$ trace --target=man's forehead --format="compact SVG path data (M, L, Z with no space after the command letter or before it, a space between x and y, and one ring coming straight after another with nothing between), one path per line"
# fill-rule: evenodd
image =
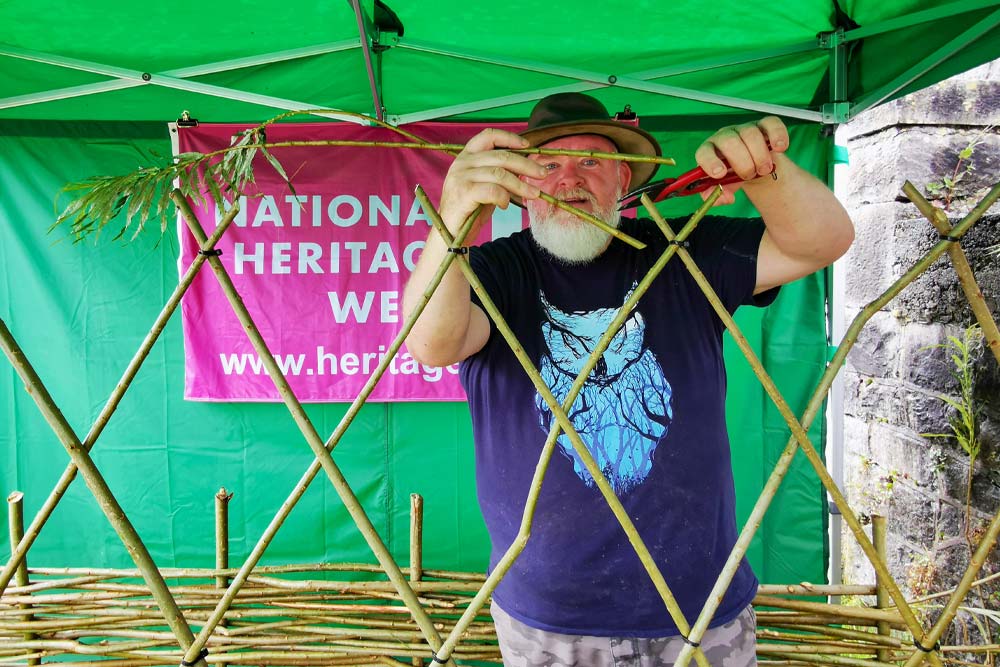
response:
M618 152L617 145L610 139L602 135L594 134L575 134L563 136L538 145L539 148L547 147L554 148L564 147L571 144L581 147L598 149L607 152Z

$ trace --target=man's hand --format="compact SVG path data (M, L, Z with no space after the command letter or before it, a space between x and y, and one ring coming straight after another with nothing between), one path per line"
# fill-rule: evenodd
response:
M495 205L506 210L512 193L527 199L539 197L539 189L521 180L520 176L543 178L546 172L542 166L524 156L503 150L505 148L527 148L530 142L520 136L497 129L486 129L469 140L462 152L458 155L447 173L442 190L440 212L444 221L452 233L457 232L462 223L479 205L483 205L483 210L467 240L473 240L484 221L489 218Z
M710 177L721 177L727 172L726 162L743 181L725 186L716 204L729 204L735 202L735 193L742 189L761 216L766 226L758 252L755 294L797 279L830 264L847 250L854 237L853 227L847 213L824 183L800 168L784 154L789 146L789 134L784 124L778 117L768 116L754 122L722 128L700 145L695 154L696 160ZM776 181L769 176L773 171L778 176Z
M723 127L701 144L695 153L696 162L710 177L719 178L727 173L726 162L746 182L771 174L774 169L774 158L772 153L784 153L789 147L789 138L787 129L779 117L769 116L756 121L739 125ZM715 205L730 204L735 201L735 195L744 185L737 183L723 186L723 192ZM706 199L711 191L707 191L701 195Z

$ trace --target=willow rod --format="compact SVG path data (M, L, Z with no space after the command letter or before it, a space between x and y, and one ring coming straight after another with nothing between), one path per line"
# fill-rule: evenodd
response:
M874 595L876 591L876 586L870 585L853 585L849 584L831 585L819 585L806 583L795 585L787 585L763 584L758 586L758 595L788 595L805 596Z
M441 640L433 624L416 597L338 466L295 395L254 323L224 266L218 256L210 256L209 261L221 287L268 372L270 377L292 416L351 517L388 577L392 581L432 647L437 650ZM170 195L195 238L202 244L206 238L204 230L185 199L177 189ZM221 617L214 623L206 624L190 646L185 646L185 662L196 660L207 639ZM456 667L450 661L448 667Z
M887 589L902 614L915 639L923 630L885 565L879 560L869 539L807 437L798 438L798 431L808 427L818 412L825 396L864 324L879 310L922 273L947 250L950 241L941 241L876 299L867 305L851 324L807 405L801 424L793 418L786 420L793 432L752 511L730 556L695 626L694 641L700 639L732 578L777 489L790 466L792 458L800 446L819 476L824 486L830 493L859 544L877 572L883 575ZM952 229L951 235L957 238L962 236L1000 196L999 182L970 213ZM758 362L754 365L756 357L748 347L749 353L741 347L753 369L780 410L784 400L772 383L763 381L767 376ZM677 667L686 667L691 657L691 646L685 645L678 656ZM928 653L929 658L935 667L940 667L941 663L936 653ZM659 217L647 196L643 202L655 218Z
M258 562L272 539L319 471L321 465L318 458L313 461L275 515L238 572L226 593L199 634L208 636L214 627L225 615L225 609L231 604L237 592ZM402 345L405 338L424 309L454 258L454 253L450 254L440 266L423 293L418 303L389 347L386 353L325 444L325 449L332 452L385 372L395 354ZM464 223L459 235L463 242L470 231L479 213L478 207Z
M208 257L199 253L194 259L161 311L115 387L82 443L84 450L90 451L118 406L142 364L180 302L182 297ZM30 524L24 536L12 550L12 555L0 575L0 596L4 592L16 569L77 474L76 463L71 461ZM233 206L222 219L213 233L199 248L203 251L211 251L239 212L238 201Z
M254 568L257 573L340 572L360 572L383 573L382 569L376 565L361 563L314 563L310 564L264 565ZM29 574L50 576L63 575L80 575L90 577L116 578L141 577L139 571L134 569L29 567ZM196 578L209 579L221 576L229 577L238 574L238 568L228 568L224 570L209 568L160 568L166 578ZM459 581L484 581L487 577L481 573L424 569L424 576L434 579L445 579Z
M843 605L834 605L826 603L795 600L787 600L783 598L764 596L757 596L756 602L763 606L822 614L834 616L862 619L873 621L897 622L901 620L899 614L894 611L874 609L866 607L855 607Z
M423 498L420 494L411 493L410 499L409 556L410 560L409 577L412 582L417 582L422 579L423 547ZM411 660L412 667L423 667L423 658L416 657Z
M890 636L883 636L876 633L826 626L791 625L787 626L779 623L768 623L767 627L779 627L787 629L794 629L819 634L849 639L854 639L897 648L902 646L901 640Z
M554 420L537 464L518 535L495 567L481 590L445 642L445 655L457 645L459 634L471 615L481 607L527 544L538 494L560 429L566 434L620 524L678 628L686 634L688 625L668 586L633 524L592 455L566 415L586 380L618 330L629 316L638 301L676 252L677 246L671 245L660 257L625 302L588 358L569 391L563 407L559 404L470 266L467 257L461 256L459 266L484 309L495 324L536 389L551 411ZM418 197L429 215L433 225L449 247L455 247L451 234L423 192L418 190ZM683 228L684 238L692 231L721 193L718 187ZM700 648L695 655L700 667L710 667Z
M85 482L146 581L164 617L177 639L185 648L190 645L194 637L181 611L176 604L167 586L140 537L120 506L94 462L51 397L4 322L0 318L0 345L46 420L84 477ZM189 657L192 665L206 666L196 654Z
M215 567L220 570L228 569L229 565L229 503L234 495L222 486L214 496L215 536L216 558ZM229 584L229 579L223 575L215 578L215 589L226 589ZM225 627L227 621L223 618L218 626ZM225 667L225 663L219 663L221 667Z
M209 159L234 151L257 149L271 150L275 148L294 147L324 147L386 148L426 150L454 153L460 152L466 147L462 144L436 143L417 141L406 142L347 140L294 140L275 142L251 143L227 147L203 154L203 159ZM529 148L505 148L506 152L528 155L540 155L586 157L637 163L647 163L672 166L677 165L673 158L635 154L579 150L527 147Z
M877 554L884 560L887 553L887 520L885 516L875 514L872 518L872 539ZM885 589L884 582L876 572L876 609L886 609L890 603L890 597ZM890 636L890 629L888 623L880 621L877 625L877 631L880 636ZM887 662L889 658L887 651L883 649L878 652L877 659L881 662Z

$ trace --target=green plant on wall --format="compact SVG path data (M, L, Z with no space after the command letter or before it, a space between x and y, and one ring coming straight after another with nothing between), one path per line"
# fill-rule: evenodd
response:
M957 442L968 458L965 505L965 531L967 539L971 532L970 520L972 485L976 460L980 455L982 447L978 419L981 408L977 403L974 396L975 382L975 361L982 350L983 334L978 325L973 325L965 329L961 337L949 336L946 342L931 346L926 349L942 349L946 351L952 366L951 374L958 383L958 398L942 394L938 397L953 410L948 418L950 433L926 433L921 435L928 438L952 438Z

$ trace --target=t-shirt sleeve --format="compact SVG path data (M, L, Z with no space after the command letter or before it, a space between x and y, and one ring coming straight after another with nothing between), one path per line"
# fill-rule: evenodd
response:
M740 305L766 306L771 304L777 296L778 288L774 288L756 295L752 294L756 286L757 260L761 239L765 228L761 218L735 218L716 216L706 216L699 224L689 238L691 255L730 313L734 312Z

